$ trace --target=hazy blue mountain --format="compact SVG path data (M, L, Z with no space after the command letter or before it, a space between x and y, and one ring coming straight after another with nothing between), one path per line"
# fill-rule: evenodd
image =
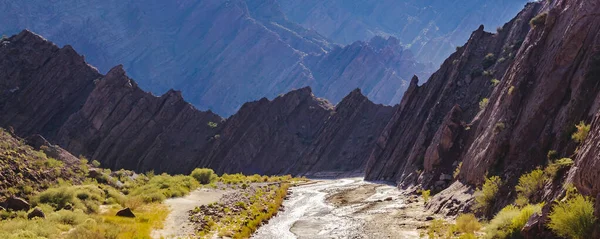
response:
M313 29L338 43L349 44L357 40L369 39L376 35L391 35L396 37L405 45L410 45L418 60L425 62L434 62L436 66L455 50L455 46L461 46L475 29L481 24L485 25L487 31L494 31L522 9L527 0L360 0L278 0L284 12L290 20L299 23L309 29Z
M433 68L414 61L412 53L403 50L395 38L366 39L347 46L335 45L315 31L307 30L298 24L288 21L275 0L184 0L176 1L144 0L124 1L110 0L101 1L61 0L52 1L42 0L8 0L0 3L0 32L9 35L27 28L61 45L70 44L102 72L106 72L115 65L122 64L129 73L141 86L159 96L171 88L181 90L185 98L200 109L210 109L224 116L232 115L245 102L266 97L273 98L282 93L308 86L312 87L316 95L336 103L355 88L361 88L364 94L378 103L397 104L413 74L426 77Z

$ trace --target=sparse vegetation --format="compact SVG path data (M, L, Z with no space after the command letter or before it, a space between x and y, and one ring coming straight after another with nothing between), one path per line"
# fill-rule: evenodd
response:
M497 176L493 176L486 179L481 189L477 189L475 193L475 202L474 209L481 212L485 214L489 211L494 202L498 192L502 184L502 180Z
M496 56L492 53L488 53L484 58L482 64L483 68L486 69L492 66L496 61Z
M214 128L218 127L218 124L214 122L208 122L207 124L210 128Z
M569 168L574 164L573 160L569 158L560 158L562 159L555 160L548 164L544 170L544 175L545 175L547 179L551 180L555 179L559 171Z
M503 131L506 127L505 123L501 122L499 122L495 124L494 131L495 133L499 133Z
M591 126L583 121L580 122L580 123L576 125L576 132L572 134L572 138L575 142L580 143L581 143L586 139L588 134L589 134L590 128Z
M431 192L430 190L423 190L422 189L421 194L425 203L427 203L428 202L430 198Z
M486 236L485 238L494 239L499 239L518 238L521 229L527 222L530 217L535 213L540 213L543 206L543 204L539 204L535 205L528 205L522 208L520 208L510 205L502 209L489 223L485 228Z
M537 26L544 25L547 17L547 11L536 16L530 20L530 25L533 29L534 28Z
M514 91L515 87L514 86L510 86L508 90L508 95L512 95Z
M456 168L453 174L453 178L455 179L458 178L459 175L462 167L462 162L460 162Z
M202 168L195 168L190 175L198 181L199 183L204 184L209 184L217 179L217 176L212 169Z
M501 82L497 79L495 78L491 80L492 87L493 85L495 87L496 86Z
M544 173L541 169L537 169L527 174L522 175L519 179L519 183L515 188L517 192L517 197L516 204L520 206L524 206L530 203L533 197L543 188L545 181Z
M489 100L488 98L484 98L479 102L479 106L481 110L484 110L487 106L489 104Z
M548 226L553 232L562 237L576 239L592 238L591 233L592 235L594 224L597 220L593 213L594 211L594 204L592 200L581 195L577 195L572 198L564 202L560 202L554 207L549 215L550 222L549 222Z
M459 232L467 234L474 234L475 232L480 230L482 226L481 225L477 219L474 214L462 214L457 217L456 222L456 227L458 231Z

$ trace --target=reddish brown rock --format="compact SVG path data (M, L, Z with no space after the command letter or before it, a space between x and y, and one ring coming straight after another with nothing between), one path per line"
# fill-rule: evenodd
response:
M538 4L529 4L517 17L505 25L499 33L493 34L485 32L482 26L472 34L468 42L448 58L441 67L427 82L420 86L416 85L416 78L412 82L395 113L379 138L376 146L371 153L366 171L366 178L373 180L386 180L399 182L404 186L415 184L418 178L417 171L424 168L425 155L428 148L432 147L428 156L429 163L436 162L435 150L440 144L444 134L440 127L446 117L455 105L462 109L462 113L453 113L452 121L455 129L458 121L470 122L480 110L479 103L483 98L487 98L495 88L490 81L495 78L500 80L520 46L520 42L524 39L529 29L528 20L537 13ZM486 64L485 59L488 54L494 54L493 61ZM451 144L456 146L458 155L464 146L456 142ZM440 132L438 137L434 140L437 132ZM452 138L457 137L453 133Z

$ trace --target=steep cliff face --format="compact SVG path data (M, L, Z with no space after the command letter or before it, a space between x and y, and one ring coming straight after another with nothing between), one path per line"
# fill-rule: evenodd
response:
M97 70L87 65L82 56L78 55L69 45L61 48L30 32L24 31L17 35L0 41L0 101L0 108L2 112L0 119L0 125L11 125L17 134L28 136L35 133L41 133L51 138L56 134L59 127L70 115L79 109L94 86L93 81L101 77Z
M133 1L125 4L120 1L112 0L97 2L68 0L52 1L20 1L12 0L0 4L0 10L4 13L0 17L0 32L11 34L26 28L39 33L60 44L71 44L82 53L91 64L98 66L101 72L107 72L114 64L122 63L132 77L143 87L160 96L170 89L180 89L187 100L200 109L209 109L224 116L229 116L235 113L243 103L266 97L271 99L282 93L311 85L319 97L325 97L336 103L354 88L361 87L369 97L375 96L375 102L389 104L397 102L404 90L402 76L417 74L425 76L431 71L428 65L418 64L411 55L402 51L381 51L365 42L356 43L347 50L333 44L315 31L308 30L288 20L275 0L235 0ZM345 86L339 91L332 91L339 86Z
M338 43L349 44L355 41L369 39L376 35L395 36L404 44L409 45L421 62L433 62L437 66L449 55L453 52L455 47L463 44L468 38L471 31L481 24L490 29L500 26L520 11L527 0L493 1L476 0L462 1L445 1L425 0L417 1L409 0L405 1L391 0L368 1L362 0L335 0L331 1L309 0L305 1L285 0L278 0L289 19L300 24L309 29L313 29L318 32Z
M495 34L485 32L483 26L474 32L467 43L448 58L437 72L422 86L417 85L418 78L413 79L399 106L381 135L370 157L366 173L366 179L396 181L403 185L416 184L420 175L418 171L425 168L425 173L419 180L428 182L438 179L442 173L450 174L456 165L462 150L467 145L467 137L475 127L468 123L484 108L485 100L491 92L498 88L496 80L501 79L514 57L529 29L528 20L537 13L539 7L535 4L529 4L516 18L504 25L503 30Z
M298 175L313 174L324 176L335 176L343 174L359 174L364 171L367 156L375 141L375 136L379 134L393 112L393 107L373 104L358 90L354 90L335 107L325 100L315 97L310 88L303 88L280 96L271 101L265 98L245 104L240 111L226 120L211 112L199 111L184 100L180 92L171 90L158 97L142 90L135 81L129 78L121 66L114 67L104 76L100 74L68 46L62 49L26 30L18 35L2 41L0 68L0 85L2 89L2 105L4 112L0 117L1 126L14 128L18 134L25 136L39 133L76 155L83 155L100 162L107 167L133 169L143 172L151 170L158 172L186 173L195 167L210 167L221 173L242 172L246 173L275 174L293 173Z

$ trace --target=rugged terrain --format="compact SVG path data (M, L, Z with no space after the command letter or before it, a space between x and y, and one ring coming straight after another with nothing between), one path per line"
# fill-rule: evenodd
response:
M279 0L282 10L291 21L296 22L308 29L314 30L337 43L350 44L354 41L368 39L378 35L397 37L405 45L409 46L420 62L432 62L437 66L454 51L455 47L464 44L472 30L481 24L492 30L502 25L519 11L527 1L523 0L497 1L474 0L462 1L414 1L382 0L378 1L346 0L321 1L317 0L298 1L291 0Z
M115 64L122 63L129 74L144 88L160 96L170 89L180 89L188 102L203 110L211 110L225 117L232 115L245 103L265 97L272 99L278 95L292 90L310 86L317 96L326 98L335 104L354 88L359 88L376 103L395 105L408 85L408 80L415 74L426 77L434 70L432 66L417 62L410 51L403 49L396 38L366 38L346 46L336 45L314 31L308 30L288 20L274 0L245 0L223 1L219 0L185 1L136 1L125 4L115 0L99 2L63 0L59 1L9 1L0 3L1 20L0 33L15 34L24 29L30 29L61 45L70 44L102 73L107 73Z
M17 35L2 40L0 68L1 106L4 113L0 118L0 125L13 128L17 134L25 136L38 133L76 155L84 155L114 169L126 168L144 172L148 171L186 173L195 167L211 167L220 172L236 172L268 174L293 173L297 174L320 173L331 176L343 174L361 174L364 170L366 157L380 132L393 112L394 107L377 105L368 100L358 89L352 91L336 106L314 96L310 88L302 88L280 96L271 101L265 98L257 101L244 104L240 111L226 120L210 111L199 111L184 100L180 92L171 90L159 97L142 90L135 81L129 78L121 66L114 67L105 75L100 74L69 46L60 48L30 31L24 31Z

